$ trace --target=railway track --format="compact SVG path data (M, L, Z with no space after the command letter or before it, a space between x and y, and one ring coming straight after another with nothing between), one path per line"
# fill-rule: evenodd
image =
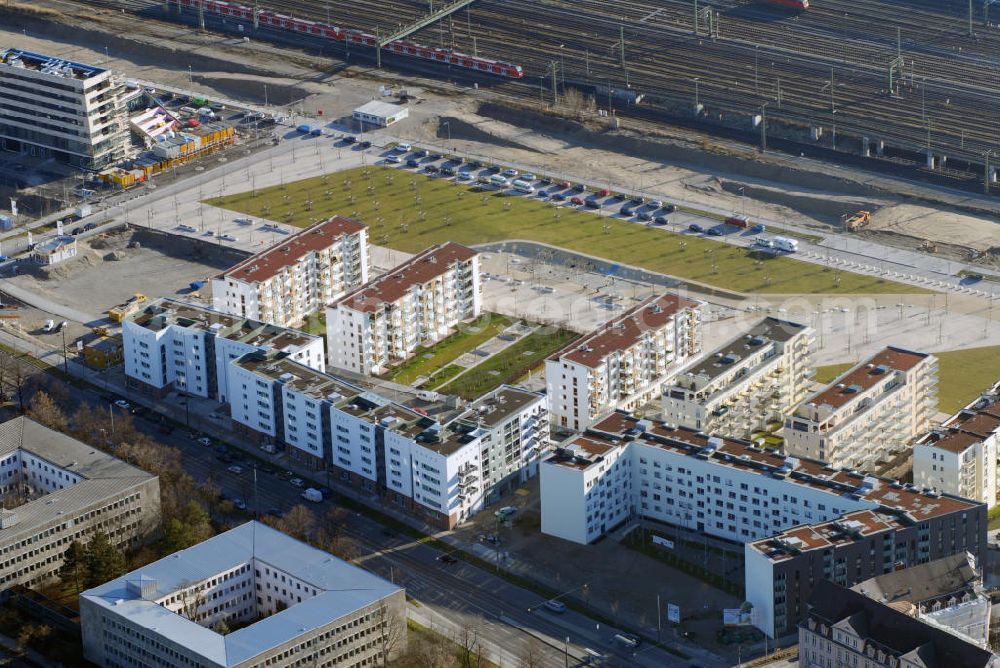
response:
M685 0L624 0L610 10L603 0L482 0L413 35L414 41L512 61L525 67L525 80L493 82L494 91L531 100L551 96L551 70L558 66L558 87L577 86L588 92L594 85L630 86L646 94L651 107L629 109L629 116L688 115L697 97L706 110L702 119L750 132L753 116L766 112L769 128L784 137L796 132L807 142L810 127L823 127L826 145L845 149L844 136L852 137L850 150L860 152L859 136L905 149L904 160L917 161L923 150L973 164L988 150L1000 150L1000 31L977 26L977 39L969 39L963 13L925 0L903 6L893 0L817 0L809 11L799 14L742 0L713 0L710 5L718 11L718 39L692 34L692 5ZM407 22L429 9L423 0L361 0L351 3L329 3L316 0L260 0L263 9L373 32ZM899 52L905 62L890 92L887 67ZM153 13L161 0L128 0L129 6ZM620 37L625 41L626 67L621 67ZM121 5L120 0L90 0L94 4Z

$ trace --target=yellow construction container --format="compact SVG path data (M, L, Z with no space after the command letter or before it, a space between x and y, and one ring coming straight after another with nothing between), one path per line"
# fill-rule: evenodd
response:
M120 364L124 362L124 350L122 336L105 337L95 339L84 345L83 352L84 362L88 367L96 369L107 369Z

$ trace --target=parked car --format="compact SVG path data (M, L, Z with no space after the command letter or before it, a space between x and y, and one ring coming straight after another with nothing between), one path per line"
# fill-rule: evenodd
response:
M409 152L411 149L411 145L408 143L400 143L395 146L395 150L402 152Z
M356 142L357 141L355 137L351 135L345 135L343 138L343 142L347 144L352 144Z
M408 167L414 168L418 168L420 165L419 160L418 160L414 158L409 158L406 163Z
M197 439L198 443L209 448L212 444L212 439L206 436L204 436Z
M579 183L574 186L573 191L581 193L586 192L586 188L585 184Z
M550 196L553 201L563 201L567 198L566 197L563 193L558 193L558 192Z
M390 155L385 158L386 163L398 164L402 162L402 158L397 155Z
M279 480L286 481L290 480L294 475L291 471L284 470L286 471L277 472L276 476Z
M118 399L113 403L117 406L125 410L129 410L131 408L131 404L127 401L123 399ZM53 327L54 329L54 324Z
M366 149L371 147L373 142L366 140L363 141L359 143L359 145L362 149Z
M530 173L525 173L521 175L521 180L528 181L533 181L536 179L535 174L528 172Z
M652 221L653 217L652 211L648 209L645 209L638 212L638 218L642 221Z
M298 477L294 477L289 480L289 483L293 486L299 488L304 487L304 480Z
M458 563L458 559L451 555L446 553L439 556L437 560L445 564L449 565L453 565Z
M426 172L431 174L436 173L440 170L437 166L431 164L426 166L425 169Z
M570 202L574 205L580 206L584 204L584 200L581 198L577 196L573 196L570 200Z
M625 203L620 209L619 213L622 215L631 217L634 213L635 209L635 203Z
M699 233L704 232L704 228L700 225L695 223L693 223L688 226L689 230L693 232Z
M588 208L597 209L601 208L601 203L596 197L592 197L585 200L585 204Z
M664 207L664 211L669 214L670 213L672 213L676 211L676 206L673 204L668 204Z
M668 218L663 215L659 215L654 217L653 222L656 225L666 225L668 222Z
M503 176L510 178L517 177L520 173L515 169L509 168L503 171Z
M236 475L241 475L243 472L243 468L238 465L233 465L228 467L228 471Z
M722 236L722 233L718 228L714 227L713 228L709 228L706 233L710 236Z
M75 236L80 234L84 231L83 228L78 226L78 227L73 228L71 232L71 235Z

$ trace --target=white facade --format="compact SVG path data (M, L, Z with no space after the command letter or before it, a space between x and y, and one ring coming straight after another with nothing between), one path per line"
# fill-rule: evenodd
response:
M617 409L634 411L651 402L660 401L665 383L682 364L701 350L700 302L669 295L649 298L631 310L549 357L546 361L546 384L550 413L555 424L574 430L584 430L602 415Z
M938 428L932 430L913 445L913 476L915 484L986 503L990 509L997 503L997 434L1000 429L1000 401L995 389L981 396L953 415Z
M31 253L32 260L37 264L46 265L52 265L72 258L77 255L77 242L74 236L66 235L58 235L46 240L38 243L32 248Z
M100 169L125 158L129 141L126 112L122 97L124 89L108 70L17 49L0 49L0 148L59 160L85 169Z
M280 350L308 367L325 369L325 355L322 338L296 331L234 317L208 309L168 299L160 299L127 316L122 323L126 376L130 386L163 394L171 390L200 397L215 398L224 404L229 401L229 373L231 361L249 352L260 350Z
M306 317L369 280L369 253L366 227L361 223L341 217L336 217L315 224L228 269L212 281L213 309L236 316L288 327L301 324Z
M930 355L887 347L869 360L861 363L846 372L824 390L806 399L784 423L785 450L788 454L822 460L833 466L875 472L882 462L903 451L911 441L926 430L936 410L937 388L937 359Z
M377 666L387 645L390 660L406 650L405 594L402 588L262 524L250 522L82 593L79 600L84 657L101 668L122 668L139 665L161 668L196 666L208 668L290 668L294 666ZM223 634L216 630L222 622L236 630Z
M460 322L480 316L482 303L478 253L470 249L450 242L425 250L405 263L331 304L326 311L327 338L331 366L366 375L377 375L409 357L419 345L431 344L449 335Z
M372 100L353 111L353 118L361 125L362 131L376 127L387 127L392 124L408 117L410 109L406 106L376 100Z
M747 439L754 431L762 431L771 423L782 424L787 414L806 397L814 372L813 360L814 330L803 325L768 317L749 330L681 370L664 389L662 420L710 433Z

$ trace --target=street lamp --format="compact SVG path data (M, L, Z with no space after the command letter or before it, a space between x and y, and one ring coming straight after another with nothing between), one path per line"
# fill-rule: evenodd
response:
M562 93L565 94L565 78L564 55L564 44L560 44L560 75L561 81Z
M189 85L193 84L193 76L192 67L189 63L188 67L189 75Z
M449 144L451 143L450 122L451 121L444 121L443 124L447 129L447 139Z

